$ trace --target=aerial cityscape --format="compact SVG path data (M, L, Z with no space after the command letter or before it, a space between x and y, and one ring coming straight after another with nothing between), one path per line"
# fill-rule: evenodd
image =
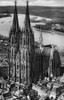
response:
M4 0L3 2L1 0L0 9L0 100L64 100L64 12L64 8L61 2L58 0L55 4L55 0L51 0L54 1L52 5L51 1L43 0L43 2L38 0L34 2L34 1L30 0L35 3L34 4L34 5L27 0L23 3L21 4L25 4L23 6L19 3L23 2L19 0L19 2L15 0L15 1L10 2L10 5L7 6L7 5L2 4L4 1L8 3L9 5L8 0ZM38 5L39 1L41 3L48 4L48 2L50 3L50 6L45 5L47 6Z

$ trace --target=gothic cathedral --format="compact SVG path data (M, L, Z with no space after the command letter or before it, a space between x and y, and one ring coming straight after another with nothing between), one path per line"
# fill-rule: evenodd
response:
M15 3L14 14L12 27L9 34L9 38L10 50L10 58L9 56L10 60L9 71L9 76L10 80L14 80L13 81L22 83L26 84L30 84L32 82L31 78L32 80L32 67L34 67L34 51L35 53L34 46L34 35L31 27L29 14L29 10L28 1L27 2L26 11L24 23L24 26L21 31L19 24L18 17L16 2Z

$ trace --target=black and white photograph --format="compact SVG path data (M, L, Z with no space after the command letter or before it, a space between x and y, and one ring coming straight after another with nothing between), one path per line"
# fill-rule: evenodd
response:
M64 0L0 0L0 100L64 100Z

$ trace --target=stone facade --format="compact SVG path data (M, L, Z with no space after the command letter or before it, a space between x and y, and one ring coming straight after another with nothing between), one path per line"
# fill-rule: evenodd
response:
M15 81L15 82L18 81L26 84L30 84L31 82L31 78L30 78L32 74L30 74L31 70L32 66L33 68L34 58L34 35L32 30L31 27L30 23L29 10L28 2L27 1L26 13L25 17L24 26L21 31L20 29L18 19L17 8L16 3L15 1L15 6L14 15L12 28L11 28L9 36L10 50L10 68L9 66L10 71L10 75L11 79Z

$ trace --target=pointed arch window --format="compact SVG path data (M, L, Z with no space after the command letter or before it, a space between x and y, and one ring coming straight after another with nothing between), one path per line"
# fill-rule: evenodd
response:
M14 38L12 34L11 41L12 45L14 42Z
M24 46L25 44L25 38L24 40Z
M11 52L12 56L13 58L13 48Z
M19 69L19 65L17 65L17 69Z
M25 60L25 52L23 50L23 60Z
M29 43L29 36L28 38L28 45Z

